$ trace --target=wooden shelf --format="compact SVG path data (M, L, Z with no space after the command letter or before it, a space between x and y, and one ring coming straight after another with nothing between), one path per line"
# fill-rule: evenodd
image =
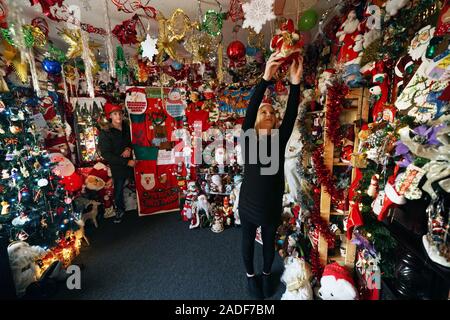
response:
M332 256L328 257L328 260L331 262L337 262L342 265L346 264L345 263L345 257L341 256L342 255L338 255L336 256Z
M340 213L336 211L332 211L331 210L330 215L339 216L346 216L348 215L348 211L347 213Z
M345 98L349 103L350 107L342 109L340 120L341 124L354 124L356 120L361 120L367 122L369 113L368 92L367 88L351 89ZM320 262L325 265L331 261L335 261L353 270L354 266L356 253L356 247L351 241L347 241L341 245L345 246L346 253L345 257L339 255L333 256L329 256L327 242L321 234L319 237L319 248ZM334 167L348 167L352 168L351 180L353 181L356 176L356 169L352 167L351 163L343 163L339 158L334 159L334 147L325 130L323 139L324 143L324 149L323 156L325 166L332 172ZM344 217L350 213L338 213L336 209L331 207L331 198L322 185L321 189L320 206L321 217L329 223L331 216L339 216ZM356 152L359 144L358 133L358 128L354 126L355 133L354 148L353 152ZM326 108L325 110L320 112L327 112Z
M337 162L333 162L333 166L351 166L351 163Z

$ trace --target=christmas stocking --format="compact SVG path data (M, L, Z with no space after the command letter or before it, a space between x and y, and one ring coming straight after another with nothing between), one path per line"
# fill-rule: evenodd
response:
M359 208L359 203L354 201L353 199L355 195L356 190L362 177L361 169L356 168L356 174L355 178L350 187L349 191L350 207L350 211L346 226L347 232L347 239L349 240L352 238L353 228L359 226L363 225L362 215Z
M389 209L396 205L402 205L406 203L406 200L403 195L404 190L403 188L397 191L395 187L395 180L398 174L399 166L397 165L394 170L394 174L389 178L384 190L384 195L380 192L376 200L381 201L378 205L374 207L374 213L378 215L378 220L380 221L384 220L387 215ZM380 199L380 195L384 198ZM381 203L381 208L379 210L380 205Z

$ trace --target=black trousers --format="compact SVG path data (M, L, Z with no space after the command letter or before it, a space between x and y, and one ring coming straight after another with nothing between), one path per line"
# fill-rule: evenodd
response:
M241 218L242 238L242 250L243 258L247 274L254 274L254 251L256 231L258 225ZM270 273L274 259L275 253L275 238L277 227L277 225L265 225L261 227L261 233L263 244L263 273Z

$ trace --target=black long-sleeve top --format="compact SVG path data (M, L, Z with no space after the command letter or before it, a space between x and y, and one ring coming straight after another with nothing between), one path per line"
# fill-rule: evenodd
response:
M300 85L291 85L286 109L282 123L278 129L278 134L273 131L271 135L260 135L256 141L251 142L246 138L241 135L240 143L243 152L244 168L244 177L240 191L239 204L239 214L241 218L258 225L271 225L279 223L282 210L282 198L284 190L284 171L285 149L293 129L298 112L299 99L300 95ZM249 129L254 129L256 119L259 107L263 99L265 90L270 83L262 79L255 89L248 106L245 119L242 127L244 134L249 134ZM260 156L260 148L266 146L267 151L262 153L268 155L270 159L270 163L265 162ZM273 148L273 139L279 139L279 145L278 156ZM276 172L273 174L262 174L262 170L270 168L271 166ZM257 161L253 161L252 158L257 158ZM273 164L278 161L277 165Z
M124 158L120 156L127 147L132 148L129 126L128 122L123 122L121 131L113 127L112 127L107 130L101 130L98 144L101 156L107 161L110 166L113 178L128 178L133 177L133 168L128 166L128 162L132 157Z

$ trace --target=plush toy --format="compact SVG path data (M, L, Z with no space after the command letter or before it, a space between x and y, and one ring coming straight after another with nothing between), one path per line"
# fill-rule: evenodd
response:
M310 268L304 260L297 257L290 257L286 259L285 265L285 269L281 278L281 280L286 286L286 290L282 296L280 300L313 300L313 293L310 281L311 281L312 275Z
M17 297L22 297L26 292L28 286L33 283L38 281L38 267L35 261L46 254L46 251L42 248L38 246L30 246L27 242L21 241L12 242L8 247L9 261L15 285Z
M75 168L72 162L61 153L50 153L49 156L51 162L56 164L54 168L52 170L53 173L58 176L63 178L71 175L75 172Z
M358 300L358 293L355 287L354 282L350 273L345 267L340 265L337 263L333 263L327 265L324 270L322 277L320 281L321 286L319 290L319 296L324 300Z
M278 51L280 52L274 57L279 58L286 64L289 66L293 59L299 56L299 53L294 51L301 49L303 46L303 40L299 33L295 29L293 19L289 19L282 24L276 34L271 41L270 47L272 51Z
M104 188L107 182L110 178L110 174L108 168L102 163L99 162L95 164L93 168L89 173L85 181L86 188L93 191L98 191Z
M234 184L235 186L231 193L230 198L230 200L233 205L233 207L234 221L236 225L240 225L241 223L238 207L239 203L239 198L240 190L243 178L241 175L235 175L233 179L234 179Z
M334 76L336 72L334 69L326 69L319 75L317 87L319 89L320 97L320 103L321 105L325 105L327 91L328 87L332 85L332 83Z

